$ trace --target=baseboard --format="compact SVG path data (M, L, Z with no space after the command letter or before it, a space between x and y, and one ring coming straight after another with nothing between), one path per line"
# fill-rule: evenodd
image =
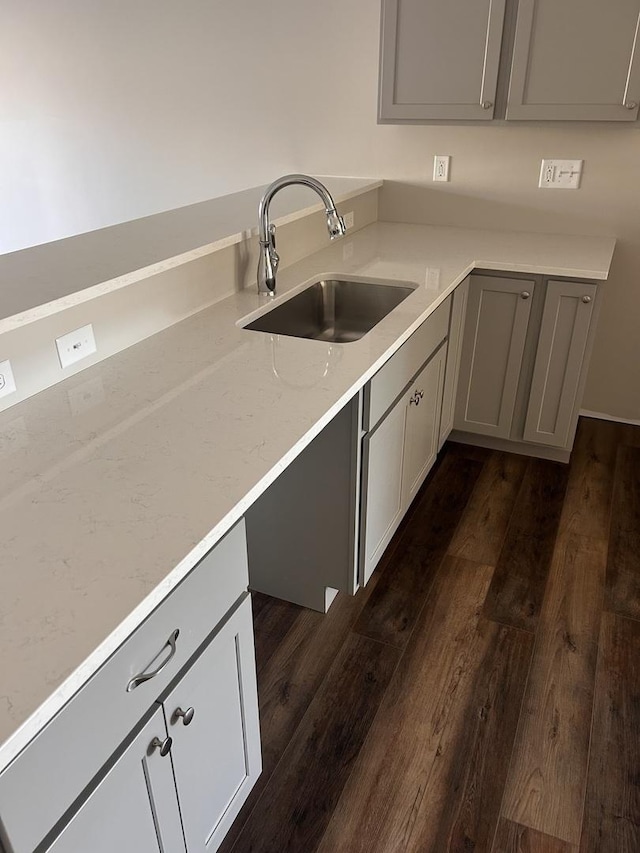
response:
M640 420L636 419L629 419L612 416L605 413L591 411L582 409L584 410L580 410L580 416L596 419L614 422L629 425L640 426Z
M486 448L503 452L507 452L565 463L570 461L571 451L565 448L556 448L508 439L502 439L460 431L453 429L448 439L459 443Z

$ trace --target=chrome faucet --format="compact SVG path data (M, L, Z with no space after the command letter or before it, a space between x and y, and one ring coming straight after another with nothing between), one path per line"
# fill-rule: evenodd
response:
M267 293L273 296L276 291L276 274L280 258L276 252L275 225L269 222L269 207L272 199L278 191L287 186L294 185L306 186L314 190L321 198L325 206L329 235L331 240L344 235L346 231L344 219L337 212L333 198L325 186L313 177L301 174L290 174L282 177L273 182L266 190L260 202L259 209L259 255L257 279L259 293Z

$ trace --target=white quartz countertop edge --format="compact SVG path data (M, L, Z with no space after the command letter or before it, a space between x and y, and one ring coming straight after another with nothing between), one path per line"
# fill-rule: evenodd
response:
M233 526L251 505L322 430L343 407L474 269L510 270L517 272L599 280L607 278L615 241L602 238L602 265L592 268L533 262L519 263L504 259L485 257L479 251L474 259L457 268L456 273L432 300L395 339L351 384L307 431L234 506L219 519L209 532L117 626L48 697L0 746L0 771L10 763L46 723L50 721L86 681L91 677L146 618L184 578L199 561ZM325 266L324 276L336 275L339 264ZM243 319L263 311L254 309L246 312ZM323 277L316 271L311 278ZM412 230L418 226L405 226Z

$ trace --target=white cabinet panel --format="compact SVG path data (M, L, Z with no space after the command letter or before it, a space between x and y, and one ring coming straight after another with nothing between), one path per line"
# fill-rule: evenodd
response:
M445 119L487 120L493 117L506 0L399 0L383 0L380 76L380 104L379 113L381 121Z
M164 742L167 736L162 710L158 710L111 768L51 845L46 848L47 853L111 853L115 851L134 851L138 853L186 853L173 775L170 754L162 756L159 749L150 746L155 737ZM25 791L25 809L28 797Z
M406 402L404 396L374 431L364 438L363 469L366 473L366 481L363 486L364 503L361 516L364 526L364 553L361 583L366 584L393 534L402 516L402 478L405 428Z
M453 427L461 355L469 286L469 276L465 281L457 287L452 297L452 304L448 340L446 366L439 440L439 450L443 446Z
M251 605L249 596L220 630L163 703L169 732L174 741L172 753L176 783L188 849L192 853L216 850L261 771L261 759ZM176 714L179 709L185 716Z
M403 463L403 509L407 509L437 458L440 418L447 346L443 346L431 359L411 385L406 399L405 444Z
M567 446L573 421L579 382L583 366L596 293L596 285L557 281L548 282L524 432L524 440L559 447Z
M561 0L519 0L518 12L507 111L507 119L582 120L632 121L637 118L640 99L640 62L638 58L637 31L640 12L640 0Z

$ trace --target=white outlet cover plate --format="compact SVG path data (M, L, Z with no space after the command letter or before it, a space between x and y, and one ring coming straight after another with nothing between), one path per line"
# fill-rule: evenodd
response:
M574 189L579 189L583 165L584 160L565 160L543 159L541 163L541 168L538 187L543 188Z
M88 324L56 339L56 345L58 352L61 367L65 368L79 361L96 352L96 344L92 324Z
M433 177L433 181L440 182L448 182L450 173L450 163L451 159L450 155L434 155Z
M349 211L344 216L345 226L347 230L354 228L354 211Z
M17 390L14 377L9 359L4 361L0 362L0 398L13 393Z

